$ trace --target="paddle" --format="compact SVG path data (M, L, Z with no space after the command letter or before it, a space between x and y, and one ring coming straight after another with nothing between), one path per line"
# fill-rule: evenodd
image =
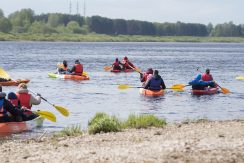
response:
M108 71L112 70L112 66L105 66L104 69L106 71Z
M179 89L183 90L184 87L189 86L191 85L180 84L176 84L172 86L171 85L171 89Z
M123 84L122 84L118 86L118 89L124 90L130 88L144 88L142 87L136 87ZM165 88L168 89L172 89L176 91L183 91L183 89L181 88Z
M51 105L57 110L64 116L68 117L69 115L69 111L65 108L61 106L58 106L49 102L48 100L41 96L41 98L49 104ZM38 94L29 89L29 91L36 95Z
M11 79L8 73L1 68L0 69L0 77L7 79Z
M131 66L128 64L129 67L135 71L141 74L142 74L140 69L139 68L135 68Z
M52 113L48 111L41 111L39 110L35 111L27 110L33 112L35 114L39 115L39 116L49 120L53 122L56 122L56 116Z

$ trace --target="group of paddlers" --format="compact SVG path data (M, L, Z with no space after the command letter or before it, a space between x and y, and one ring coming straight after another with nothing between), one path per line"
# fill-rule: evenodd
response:
M75 75L82 76L83 72L83 66L78 59L77 61L76 59L75 63L71 69L68 68L68 64L66 60L64 60L62 64L58 64L57 67L58 65L58 72L56 73L62 74L66 74Z

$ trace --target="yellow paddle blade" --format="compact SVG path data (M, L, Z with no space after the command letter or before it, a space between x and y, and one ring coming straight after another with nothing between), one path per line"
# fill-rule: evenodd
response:
M1 78L10 79L10 77L8 73L1 68L0 69L0 76Z
M122 84L118 86L119 87L117 88L122 90L130 88L130 86L128 85Z
M84 76L88 76L88 73L87 72L83 72L82 76L83 75Z
M59 106L53 105L61 114L67 117L69 116L69 112L66 108Z
M33 112L40 116L53 122L56 122L56 117L53 113L46 111L38 111L40 110Z
M173 88L168 88L173 90L175 91L182 92L184 91L183 88L179 88L175 87Z
M104 69L105 71L109 71L113 68L110 66L105 66Z
M221 87L221 90L223 94L231 93L230 90L229 90L226 88Z
M171 85L171 89L183 89L185 86L185 84L176 84L172 86Z

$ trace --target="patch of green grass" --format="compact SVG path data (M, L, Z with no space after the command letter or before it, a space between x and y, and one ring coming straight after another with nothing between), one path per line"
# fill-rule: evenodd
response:
M160 119L153 115L137 115L139 116L134 115L130 115L127 120L123 123L123 128L136 128L136 129L152 127L164 127L162 126L166 125L166 121L164 119Z
M88 130L89 134L94 134L104 132L104 133L111 132L116 132L121 131L121 122L114 116L110 116L104 113L96 113L96 114L89 123L88 126Z
M65 128L53 135L56 137L72 136L76 136L84 134L83 133L81 129L81 125L77 124L78 125L73 125Z

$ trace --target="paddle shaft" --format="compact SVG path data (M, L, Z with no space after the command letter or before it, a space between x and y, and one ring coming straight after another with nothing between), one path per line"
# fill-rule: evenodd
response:
M53 106L56 106L50 102L46 99L44 97L40 96L41 98L42 99L48 103ZM36 95L38 94L33 91L29 89L28 89L30 92Z

